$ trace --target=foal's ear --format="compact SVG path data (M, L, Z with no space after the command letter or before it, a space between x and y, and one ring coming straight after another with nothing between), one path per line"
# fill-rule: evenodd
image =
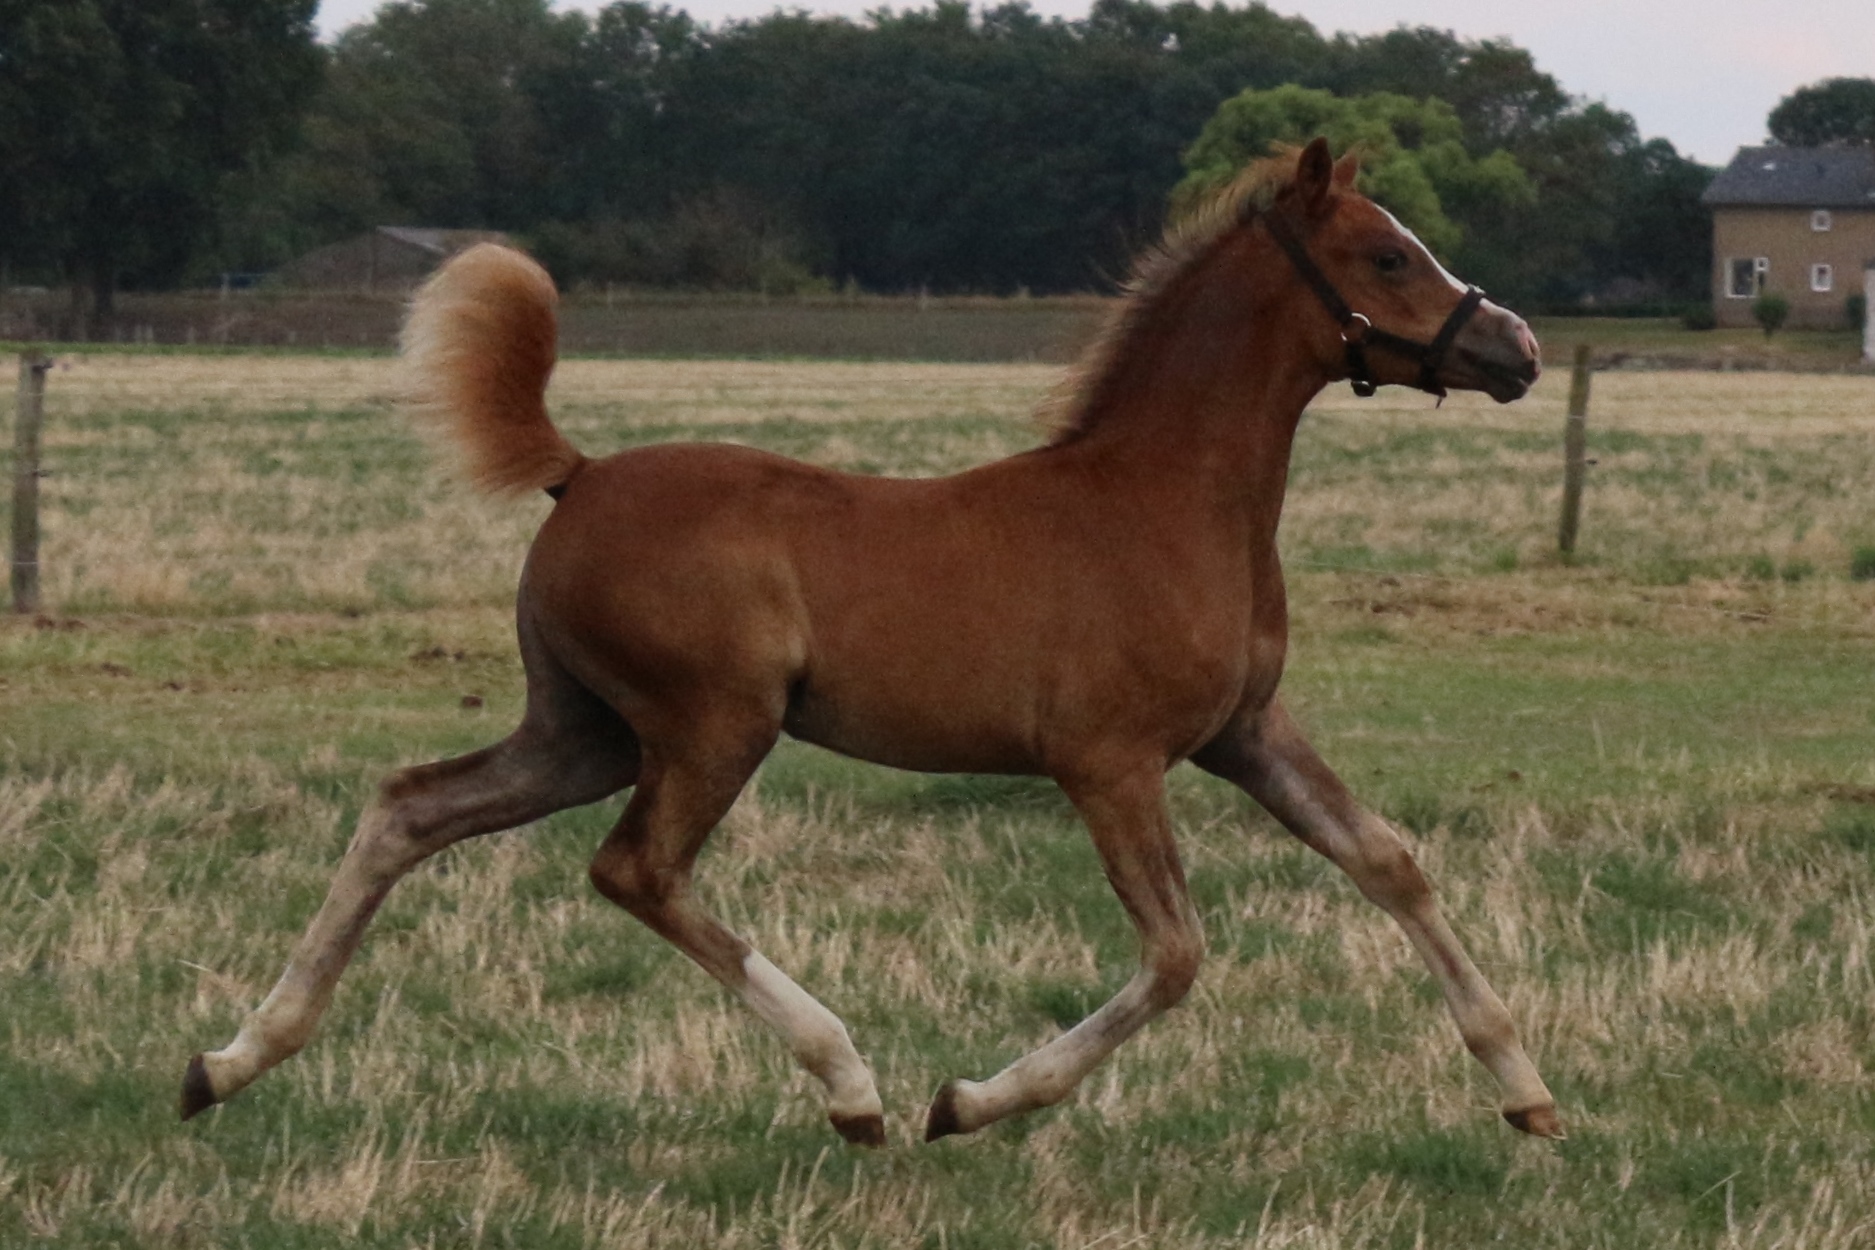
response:
M1361 167L1361 161L1359 151L1351 148L1334 165L1333 178L1334 186L1344 190L1353 189Z
M1303 149L1298 161L1295 189L1304 212L1312 218L1325 210L1334 185L1336 172L1326 139L1318 136Z

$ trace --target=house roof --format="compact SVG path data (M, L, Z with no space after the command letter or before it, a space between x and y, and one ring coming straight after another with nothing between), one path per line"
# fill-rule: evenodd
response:
M505 236L496 231L411 227L379 226L379 233L438 256L449 255L474 243L485 241L505 241Z
M1875 147L1804 148L1769 146L1740 149L1728 166L1720 172L1702 196L1702 202L1710 206L1778 206L1816 208L1875 208Z

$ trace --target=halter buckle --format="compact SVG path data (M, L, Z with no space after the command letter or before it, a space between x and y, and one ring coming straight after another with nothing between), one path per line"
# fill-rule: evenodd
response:
M1358 312L1350 312L1349 316L1342 324L1340 330L1341 339L1345 344L1354 345L1363 344L1373 327L1371 320L1365 315Z

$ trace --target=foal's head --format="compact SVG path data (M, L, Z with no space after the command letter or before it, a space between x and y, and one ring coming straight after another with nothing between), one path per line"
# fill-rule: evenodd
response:
M1257 216L1288 257L1296 282L1295 308L1312 349L1333 378L1353 376L1360 391L1364 369L1371 384L1406 384L1442 394L1445 388L1483 391L1502 403L1522 397L1540 373L1539 347L1526 322L1457 281L1395 217L1353 189L1359 161L1351 154L1336 163L1319 137L1298 153L1295 176Z

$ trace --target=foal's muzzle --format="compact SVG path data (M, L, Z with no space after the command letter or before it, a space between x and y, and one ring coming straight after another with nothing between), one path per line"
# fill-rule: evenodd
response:
M1486 300L1454 338L1445 366L1445 376L1451 384L1484 392L1502 404L1524 397L1541 373L1540 346L1526 323L1515 314Z

